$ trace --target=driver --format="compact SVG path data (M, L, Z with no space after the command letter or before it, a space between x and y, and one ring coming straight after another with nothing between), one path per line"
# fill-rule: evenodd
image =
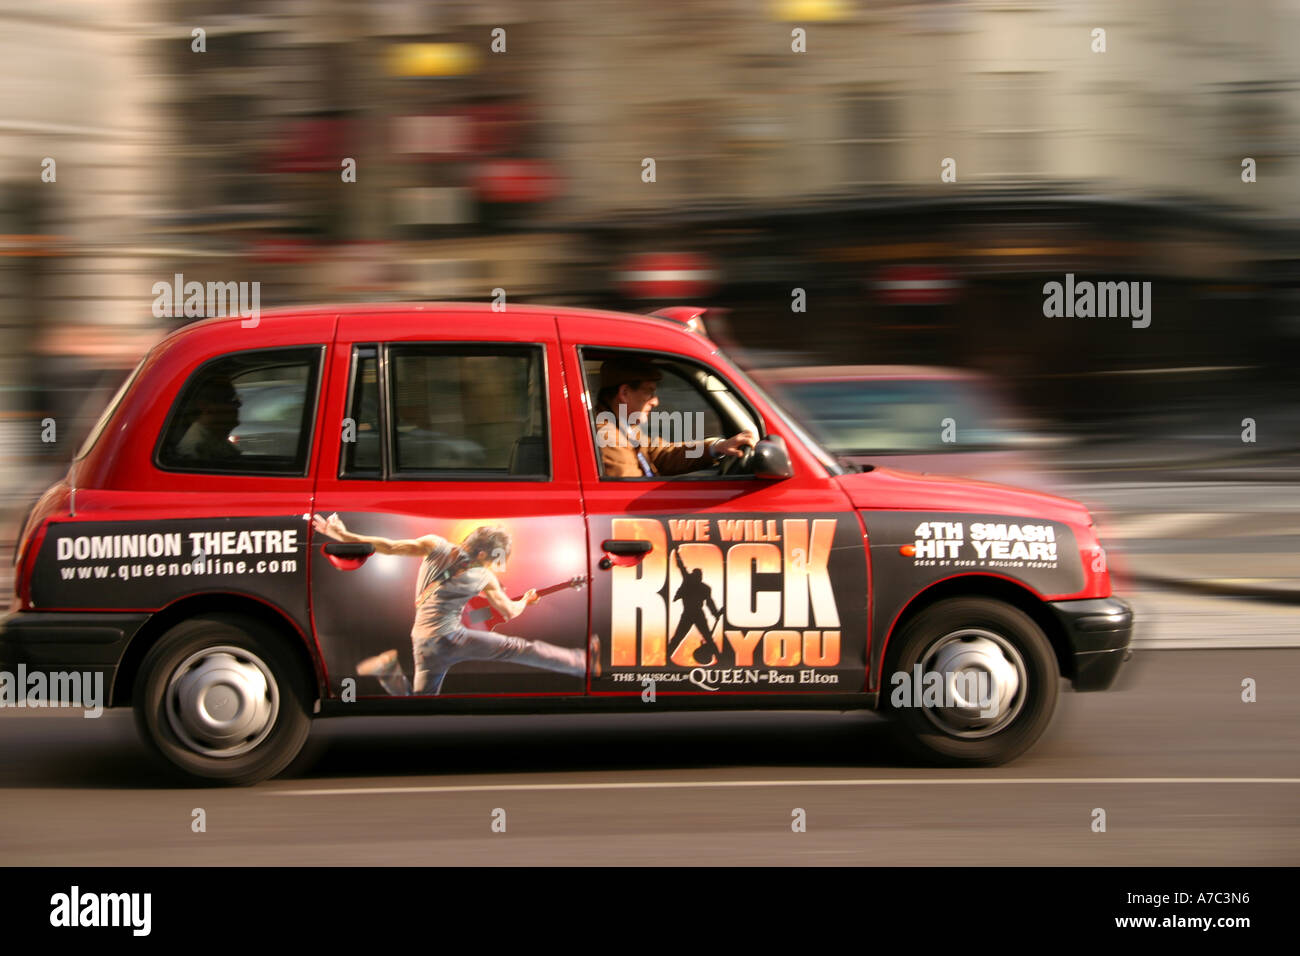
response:
M622 478L680 474L695 470L701 457L706 454L715 462L729 456L740 457L745 447L753 447L757 439L753 432L745 430L729 438L708 438L698 441L670 444L660 440L646 441L637 424L647 421L649 415L658 404L657 385L663 376L661 371L648 362L622 358L605 361L601 366L599 391L597 397L597 442L605 477ZM629 423L626 431L621 428L621 422Z

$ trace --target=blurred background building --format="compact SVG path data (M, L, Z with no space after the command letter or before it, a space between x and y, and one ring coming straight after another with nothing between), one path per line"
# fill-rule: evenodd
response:
M500 287L510 298L645 310L683 300L727 308L725 334L753 361L958 364L995 375L1022 402L1063 429L1111 433L1250 391L1266 403L1287 401L1300 351L1300 274L1297 239L1300 5L1285 1L1065 0L530 0L49 0L37 5L0 0L0 314L3 447L13 461L65 460L110 390L156 337L183 321L151 314L155 281L260 281L262 306L329 300L488 298ZM1152 325L1136 330L1125 319L1044 319L1042 285L1065 277L1153 282ZM47 416L59 423L57 442L39 441ZM807 312L792 312L793 289L803 289ZM44 159L56 161L57 177L42 179Z

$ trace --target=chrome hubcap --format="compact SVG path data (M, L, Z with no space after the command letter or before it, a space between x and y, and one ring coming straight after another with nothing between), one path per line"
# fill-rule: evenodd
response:
M942 703L924 707L927 717L940 729L950 735L969 739L987 737L1003 729L1013 721L1023 707L1028 683L1026 666L1020 653L1006 638L992 631L976 628L965 628L941 637L925 653L922 660L923 672L940 674L942 682Z
M218 757L235 757L252 750L265 739L274 725L279 706L278 689L268 666L255 655L244 649L228 646L204 648L189 657L173 672L167 687L165 705L169 725L178 738L197 753Z

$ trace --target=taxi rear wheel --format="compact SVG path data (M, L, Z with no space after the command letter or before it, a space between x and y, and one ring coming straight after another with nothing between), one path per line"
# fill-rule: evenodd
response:
M950 766L1003 764L1018 757L1033 745L1049 725L1057 703L1060 681L1053 649L1041 629L1026 613L1001 601L974 597L945 599L922 611L901 632L887 662L881 692L902 747L925 761Z
M183 621L165 633L144 657L137 682L134 707L137 726L145 742L168 763L189 775L228 785L245 785L268 779L286 769L302 749L310 730L308 683L301 667L284 645L283 638L255 620L231 615L212 614Z

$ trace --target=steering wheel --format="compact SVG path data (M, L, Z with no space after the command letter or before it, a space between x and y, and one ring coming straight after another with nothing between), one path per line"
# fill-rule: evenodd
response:
M742 446L740 456L726 456L721 463L719 470L719 476L745 475L749 474L754 455L754 446Z

